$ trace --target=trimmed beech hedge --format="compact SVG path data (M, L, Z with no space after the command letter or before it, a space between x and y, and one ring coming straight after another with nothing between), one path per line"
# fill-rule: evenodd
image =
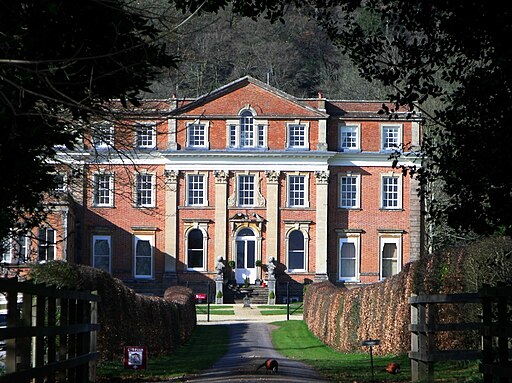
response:
M360 341L371 338L381 340L381 346L373 348L376 354L403 354L410 350L410 334L408 327L410 320L410 307L407 299L413 294L431 294L469 292L476 292L484 283L492 285L512 283L512 239L499 237L486 239L468 246L452 248L442 253L428 256L419 261L405 265L402 272L382 282L351 289L337 287L329 282L308 285L304 299L304 319L315 336L334 349L344 352L364 351ZM480 313L478 305L441 305L435 319L441 323L466 322L477 320ZM439 333L436 343L440 349L460 349L477 346L479 338L473 331L460 333Z
M153 355L171 353L189 338L196 323L196 315L194 298L191 290L183 287L171 287L166 290L164 298L144 296L136 293L131 289L125 286L120 280L101 270L87 266L73 265L63 262L55 261L35 266L29 273L29 277L38 283L46 283L62 287L86 290L97 290L101 298L98 308L98 321L101 325L101 329L98 333L98 348L101 360L115 360L121 358L124 346L143 345L148 347L148 351Z

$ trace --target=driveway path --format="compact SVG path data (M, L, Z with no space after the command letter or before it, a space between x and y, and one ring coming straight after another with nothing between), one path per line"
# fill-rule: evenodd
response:
M198 317L198 324L203 325L225 325L229 327L230 344L228 352L210 369L196 376L183 378L179 381L196 383L203 382L239 382L243 383L262 382L292 382L296 383L317 382L327 382L314 370L302 363L288 359L277 352L272 346L270 333L273 326L269 322L284 320L287 316L262 316L256 308L244 308L235 305L235 316L227 317L213 316L210 322L205 322L206 318ZM256 371L259 365L269 358L276 359L279 363L279 374L267 374L264 367ZM302 317L293 315L291 319L302 319Z

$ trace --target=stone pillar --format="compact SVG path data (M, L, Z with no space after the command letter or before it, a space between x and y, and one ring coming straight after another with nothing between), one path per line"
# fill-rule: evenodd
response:
M168 144L167 146L169 150L177 150L177 122L176 118L169 118L168 121ZM171 101L170 102L170 109L172 110L177 108L177 100L174 94L173 97Z
M410 182L410 235L409 233L410 241L410 261L414 261L419 260L423 252L425 235L425 231L422 202L418 195L419 181L411 177Z
M276 280L275 275L276 263L276 259L272 256L270 256L268 262L267 266L268 274L268 282L267 280L269 296L268 299L268 304L275 304L276 298Z
M318 122L318 139L317 150L322 151L327 151L328 147L327 142L327 120L325 119L320 119Z
M215 281L216 288L215 293L215 303L218 304L223 304L223 293L224 277L224 273L225 269L224 260L222 256L218 256L217 259L215 267L217 275L216 274Z
M279 181L280 171L266 171L265 173L267 180L267 214L266 237L266 260L262 260L262 264L267 263L271 256L278 260L279 258L279 235L278 237L279 229Z
M329 170L315 172L316 182L316 246L315 281L323 281L328 279L327 270L328 222L328 190Z
M276 300L276 282L275 277L273 277L268 279L268 294L269 292L268 300L268 304L270 305L274 305Z
M178 177L179 171L167 170L164 172L165 178L165 260L164 273L172 279L176 277L177 238L178 231L177 222L177 199Z
M214 171L215 179L215 239L214 237L215 245L215 254L216 258L221 257L224 259L228 260L227 251L227 240L226 236L227 230L227 183L229 172L227 171Z

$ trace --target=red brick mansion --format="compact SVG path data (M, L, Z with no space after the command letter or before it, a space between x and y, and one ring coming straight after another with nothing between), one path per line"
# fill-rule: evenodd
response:
M402 144L420 145L421 119L392 118L377 113L382 102L328 100L324 98L298 99L251 77L244 77L196 99L146 100L140 108L124 112L117 122L101 122L95 125L91 137L84 142L83 150L60 154L81 167L82 181L68 182L68 175L62 174L62 199L55 203L49 224L38 229L35 236L12 248L4 246L4 262L15 262L19 256L37 261L61 259L101 268L131 285L140 283L181 284L205 281L214 278L217 257L223 257L229 277L242 284L247 278L252 283L265 277L264 266L272 256L276 261L276 279L302 283L328 279L336 283L354 284L376 282L400 271L404 264L419 257L422 246L422 220L416 182L391 167L390 152Z

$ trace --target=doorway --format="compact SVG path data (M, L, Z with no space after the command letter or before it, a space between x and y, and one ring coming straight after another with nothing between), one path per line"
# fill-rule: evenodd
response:
M256 237L253 231L249 228L245 228L240 230L236 238L236 263L235 276L237 284L243 284L248 277L250 284L254 284L257 276L256 269Z

